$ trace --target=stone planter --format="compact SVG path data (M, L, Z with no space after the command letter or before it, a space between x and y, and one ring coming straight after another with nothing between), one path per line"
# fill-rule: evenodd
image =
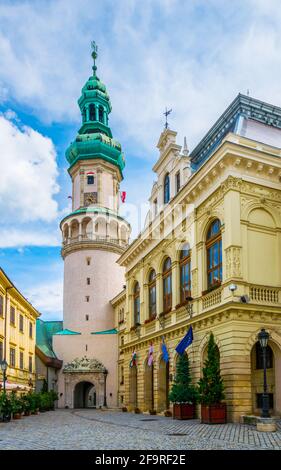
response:
M256 426L257 424L257 429L258 431L267 432L274 432L278 429L277 428L276 422L274 418L267 418L257 417Z
M227 411L226 404L224 403L219 403L221 404L205 405L201 404L201 423L210 424L225 424L227 421Z
M17 420L15 419L21 419L21 415L22 417L21 413L14 413L13 415L13 419Z
M185 420L190 419L195 419L196 415L196 405L194 404L180 403L174 403L173 406L173 419Z

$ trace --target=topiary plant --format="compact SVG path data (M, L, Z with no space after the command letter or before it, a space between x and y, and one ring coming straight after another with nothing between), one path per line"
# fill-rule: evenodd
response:
M203 377L198 381L199 389L200 403L205 405L209 405L218 404L224 399L224 386L223 381L220 374L220 369L219 356L218 349L215 343L213 333L211 333L208 343L207 352L207 358L204 364L203 373Z
M193 385L190 373L189 360L188 356L186 354L180 355L177 361L175 378L172 387L171 391L169 394L169 400L174 403L180 403L195 404L198 399L198 394L197 387Z

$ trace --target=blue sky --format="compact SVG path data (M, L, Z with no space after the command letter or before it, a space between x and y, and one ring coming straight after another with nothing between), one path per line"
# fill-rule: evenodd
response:
M0 263L11 279L43 314L44 319L61 318L63 265L60 255L59 221L69 210L68 196L71 192L64 152L79 128L80 118L77 102L81 89L91 72L90 42L94 39L99 47L98 74L107 87L113 107L110 123L113 134L122 144L126 159L122 189L127 191L128 204L141 205L149 196L154 177L151 168L157 157L156 145L164 123L163 111L167 105L173 109L169 126L178 132L178 141L181 145L186 135L190 151L238 93L247 93L247 88L253 97L281 106L280 68L281 18L280 2L276 0L200 0L88 0L8 1L2 0L0 4L0 200ZM134 234L141 227L133 225Z

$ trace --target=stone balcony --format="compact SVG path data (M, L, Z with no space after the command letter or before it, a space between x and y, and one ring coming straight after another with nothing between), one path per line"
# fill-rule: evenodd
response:
M110 250L118 251L121 255L128 245L128 242L121 239L113 238L109 236L102 236L90 233L86 235L81 235L65 239L62 243L62 257L69 252L74 250L86 248L102 247L106 247Z

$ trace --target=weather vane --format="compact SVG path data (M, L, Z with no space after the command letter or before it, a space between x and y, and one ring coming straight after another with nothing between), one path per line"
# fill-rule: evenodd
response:
M95 41L92 41L91 43L92 53L92 55L91 53L94 63L94 67L93 65L94 74L97 68L95 62L98 56L98 46L97 46Z
M168 126L168 122L167 119L168 115L172 112L172 109L168 110L167 111L167 106L166 109L164 113L163 113L166 117L165 127L167 130Z

